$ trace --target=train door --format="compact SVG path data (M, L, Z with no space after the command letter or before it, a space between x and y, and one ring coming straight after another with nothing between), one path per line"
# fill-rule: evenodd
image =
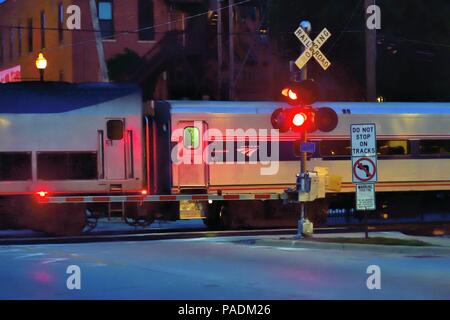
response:
M105 175L105 179L110 180L124 180L126 175L125 152L125 136L124 138L125 128L124 119L106 119L106 137L104 137L104 157Z
M207 123L203 121L183 121L178 123L178 127L183 132L181 148L182 148L181 153L183 161L178 165L178 179L180 188L188 189L189 188L207 188L208 182L208 167L203 158L203 152L207 146L208 142L204 140L204 135L207 129Z

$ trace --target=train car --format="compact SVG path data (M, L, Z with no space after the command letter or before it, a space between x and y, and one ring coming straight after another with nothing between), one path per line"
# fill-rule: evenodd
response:
M84 227L86 215L119 212L130 223L150 223L155 219L203 218L210 227L250 227L295 225L298 215L298 204L285 204L283 195L286 189L295 187L296 177L300 167L299 133L280 133L272 128L270 117L275 108L286 106L279 102L170 101L143 101L140 89L136 85L99 84L17 83L0 86L0 212L18 225L58 234L76 234ZM354 208L354 186L351 180L350 139L350 124L375 123L377 128L378 168L377 198L379 213L412 214L419 209L435 208L449 211L450 175L450 103L376 103L318 102L315 107L330 106L338 115L338 125L331 133L315 132L307 136L315 145L315 152L308 156L308 170L323 166L333 175L342 177L341 190L327 190L326 197L308 204L307 216L319 224L323 220L329 208Z
M351 124L374 123L377 131L378 181L376 185L378 208L377 216L414 216L425 211L450 212L450 103L369 103L347 102L318 102L315 107L331 107L338 115L338 126L331 132L315 132L308 135L309 140L315 143L315 152L309 155L307 169L312 170L316 167L326 167L331 174L343 177L340 192L328 190L325 201L316 201L310 208L309 216L322 216L316 222L322 221L330 208L342 208L347 211L354 210L354 201L355 186L352 182L350 131ZM190 178L191 166L173 165L173 193L194 187L210 193L281 193L288 188L295 187L296 174L299 170L300 150L300 134L291 132L281 134L276 138L263 134L271 130L270 116L277 107L284 106L278 102L236 102L170 101L172 116L172 130L191 130L195 123L200 133L210 128L212 133L204 138L209 140L198 144L204 149L214 141L220 141L217 152L222 155L232 153L233 157L223 157L224 161L204 163L200 174L196 173ZM260 148L271 143L275 156L269 158ZM265 167L274 169L271 174L261 174ZM228 136L224 133L230 129L238 130ZM173 145L178 141L175 135L172 140ZM219 137L214 137L215 131ZM234 211L239 211L238 205Z
M0 86L0 190L2 213L12 219L18 224L46 230L49 223L43 217L48 217L57 228L58 221L49 217L64 217L61 213L55 215L48 213L35 214L29 197L38 192L48 192L52 194L127 194L141 192L145 180L143 156L144 144L142 99L139 88L134 85L92 84L73 85L62 83L35 83L24 83L4 84ZM78 221L76 231L84 222L84 206L63 206L65 211L70 212L71 221Z

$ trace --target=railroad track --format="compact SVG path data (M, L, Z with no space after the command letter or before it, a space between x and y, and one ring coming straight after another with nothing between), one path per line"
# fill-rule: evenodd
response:
M46 236L14 238L0 238L0 245L40 244L86 243L97 242L132 241L164 240L171 239L205 238L218 237L258 236L271 235L295 235L297 230L294 228L289 228L285 229L269 229L247 230L222 230L218 231L206 230L188 230L184 229L160 230L147 230L139 232L110 232L103 234L85 234L77 236ZM329 227L325 228L319 228L315 230L316 233L333 232L333 233L342 232L353 232L358 231L354 228L350 229L347 227Z
M286 228L282 229L266 229L244 230L221 230L217 231L192 229L157 229L137 231L118 232L90 233L77 236L46 236L14 238L10 237L6 238L0 238L0 245L50 244L83 243L129 241L140 241L157 240L180 239L201 238L222 237L256 236L285 235L295 235L297 231L295 228ZM380 225L369 225L369 231L400 231L413 234L430 234L437 228L445 232L450 233L450 223L402 224L401 223ZM314 233L337 233L360 232L365 230L365 225L347 225L345 226L336 226L322 227L314 229Z

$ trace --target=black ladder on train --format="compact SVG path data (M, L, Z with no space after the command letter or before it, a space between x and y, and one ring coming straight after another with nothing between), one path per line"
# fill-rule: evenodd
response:
M108 205L108 220L112 220L110 219L119 216L121 217L124 222L125 220L125 202L109 202Z

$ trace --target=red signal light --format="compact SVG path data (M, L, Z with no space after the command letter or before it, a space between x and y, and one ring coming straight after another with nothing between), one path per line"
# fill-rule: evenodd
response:
M272 113L271 118L271 123L274 129L277 129L282 133L289 131L290 126L288 117L288 111L282 108L278 108Z
M330 132L334 130L337 126L338 122L338 116L336 112L331 108L327 107L322 107L317 110L317 115L316 120L318 129L323 132Z
M282 91L282 95L292 100L297 100L298 98L298 96L296 92L290 88L284 88Z
M313 132L316 130L315 119L315 115L314 110L310 107L297 107L290 110L290 129L295 132L302 132L304 129L307 132Z
M283 89L282 88L281 94L284 98L286 102L293 105L297 105L299 101L300 96L296 90L292 88L287 87Z
M292 119L292 124L296 127L300 127L305 124L306 120L307 122L307 118L306 114L302 113L295 113Z

